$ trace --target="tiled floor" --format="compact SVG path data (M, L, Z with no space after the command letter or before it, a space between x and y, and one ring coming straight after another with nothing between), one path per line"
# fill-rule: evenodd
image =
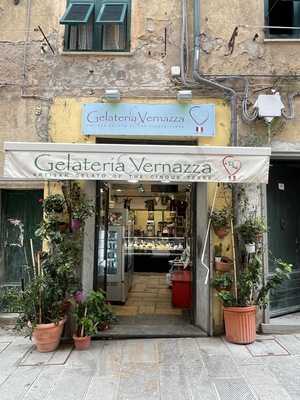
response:
M166 283L166 273L135 273L134 275L132 288L127 301L125 305L117 306L112 306L117 316L127 316L150 315L182 315L182 310L172 306L172 292Z

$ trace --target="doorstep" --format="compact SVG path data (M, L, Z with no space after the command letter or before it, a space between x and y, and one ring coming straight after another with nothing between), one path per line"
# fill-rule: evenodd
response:
M145 338L164 338L197 337L206 337L207 335L199 328L193 325L186 319L181 316L171 315L140 315L136 316L128 316L118 317L118 322L113 325L111 329L99 332L96 336L96 338L119 339Z
M296 313L287 314L282 316L274 317L270 319L270 323L266 324L262 324L262 332L265 333L283 334L296 333L300 333L300 312L294 312Z
M114 325L111 329L102 331L97 334L93 339L137 339L142 338L146 339L159 338L182 338L203 337L207 337L204 331L192 325L182 326L176 326L175 330L173 325L145 325L123 324L118 325Z
M17 313L0 313L0 327L10 326L14 326L15 325L19 314Z

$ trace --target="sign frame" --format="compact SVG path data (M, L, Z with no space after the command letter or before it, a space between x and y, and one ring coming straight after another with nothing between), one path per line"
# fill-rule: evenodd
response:
M204 137L214 137L216 133L216 104L186 103L168 104L122 103L87 103L82 106L82 112L81 131L83 135L103 136L110 137L128 136L139 137L143 136L164 137L189 137L193 138Z

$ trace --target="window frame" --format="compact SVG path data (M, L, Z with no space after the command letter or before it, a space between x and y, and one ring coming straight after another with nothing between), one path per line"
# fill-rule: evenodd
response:
M265 39L270 41L274 40L285 41L293 40L295 41L300 40L300 29L297 29L293 29L291 33L286 33L282 28L282 34L278 33L271 33L272 29L272 28L265 28L264 31ZM271 25L270 20L269 12L270 6L270 0L264 0L264 22L265 26L277 26L275 25ZM293 2L298 3L300 8L300 1L298 0L292 0ZM300 11L299 13L299 20L298 24L299 28L300 28ZM292 26L296 27L295 22L290 26ZM280 26L282 25L277 25Z
M132 0L67 0L67 7L66 11L63 16L60 20L60 24L72 4L80 4L93 3L94 5L90 18L93 18L92 49L69 49L67 45L69 41L69 33L71 25L78 25L78 22L73 24L65 24L63 51L65 53L77 53L81 54L96 53L121 53L130 53L131 45L131 6ZM104 25L108 25L108 23L104 23L96 22L102 8L104 4L125 4L125 15L123 24L118 22L118 25L125 25L125 45L124 49L111 49L111 50L103 48L103 33ZM66 25L70 26L66 30ZM117 24L114 21L113 24Z
M88 23L94 10L94 6L95 6L93 1L84 2L80 1L77 2L73 1L75 2L70 2L63 16L61 17L60 22L60 23L64 25L68 25L87 24ZM67 16L71 9L75 4L78 5L86 5L86 4L90 6L83 21L73 20L66 20L66 16Z

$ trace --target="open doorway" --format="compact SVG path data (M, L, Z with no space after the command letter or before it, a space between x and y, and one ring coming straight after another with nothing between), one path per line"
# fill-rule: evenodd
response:
M199 336L203 332L192 325L193 319L193 260L195 229L194 225L195 197L195 185L187 184L148 183L144 182L132 183L99 184L97 205L99 217L96 235L96 251L95 286L106 291L108 300L112 303L119 322L114 331L126 335L126 331L129 335L138 336L139 329L142 336L156 336L192 335Z

